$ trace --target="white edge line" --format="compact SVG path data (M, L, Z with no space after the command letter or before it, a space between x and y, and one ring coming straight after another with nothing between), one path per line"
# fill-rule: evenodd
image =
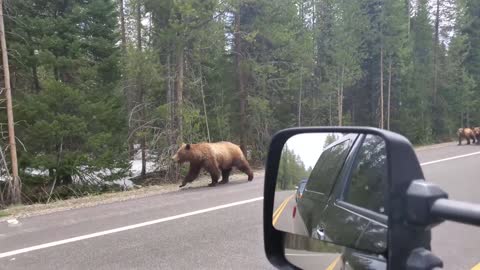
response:
M0 253L0 258L8 257L28 252L47 248L64 244L70 243L87 239L106 235L152 225L173 220L187 217L204 213L218 210L231 207L250 203L258 201L263 200L263 196L255 198L217 206L177 215L158 219L136 224L126 226L94 233L70 238L66 239L24 248L2 253Z
M422 163L419 165L424 166L425 166L442 162L458 159L467 157L471 156L478 155L480 154L480 152L475 152L473 153L462 155L452 157L438 160L427 162Z

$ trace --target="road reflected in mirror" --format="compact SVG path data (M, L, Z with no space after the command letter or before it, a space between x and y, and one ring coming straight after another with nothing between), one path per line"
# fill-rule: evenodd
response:
M388 208L386 204L388 185L387 152L384 140L380 137L370 134L307 133L295 135L287 140L282 151L277 176L272 223L277 230L288 232L289 237L285 243L286 254L297 254L291 258L301 257L319 260L323 263L316 262L316 266L331 263L339 256L351 263L365 265L385 263L384 255L387 249L387 232ZM378 269L369 267L360 269ZM295 252L300 250L302 255Z
M305 270L316 269L324 269L329 270L344 269L367 270L387 270L386 259L384 255L367 252L359 252L354 249L297 235L287 233L285 237L284 247L285 257L289 262L300 268Z
M302 269L337 269L340 264L341 266L341 255L344 248L327 242L310 239L308 237L291 234L286 234L284 245L286 259L291 263Z

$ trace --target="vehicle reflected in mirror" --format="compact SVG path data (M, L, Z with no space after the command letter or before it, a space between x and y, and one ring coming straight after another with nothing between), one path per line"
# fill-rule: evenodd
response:
M272 222L276 229L288 233L285 243L285 254L310 254L302 256L316 257L310 253L317 253L317 258L323 257L322 263L333 262L338 257L337 263L342 264L348 263L358 265L362 269L386 269L387 231L388 208L386 204L388 185L387 153L385 141L380 136L369 134L315 133L305 133L292 136L284 144L278 168ZM296 256L285 256L292 263L304 269L309 269L308 264L300 266L294 261ZM380 267L370 268L366 265L380 265Z

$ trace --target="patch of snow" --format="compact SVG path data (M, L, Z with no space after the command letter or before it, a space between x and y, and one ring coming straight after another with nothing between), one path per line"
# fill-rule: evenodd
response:
M132 176L135 177L140 175L141 173L142 165L142 161L137 159L130 161L131 166L130 171ZM156 167L156 163L147 161L146 164L146 171L147 173L155 171Z
M116 184L124 187L124 189L129 189L134 187L134 183L129 179L127 178L123 178L121 179L115 180L112 182Z
M19 225L19 221L16 219L8 219L7 222L9 226L15 226Z
M104 169L94 172L90 172L87 166L80 166L79 169L84 172L84 179L82 179L77 175L73 175L73 183L80 183L85 180L92 184L101 184L105 183L107 184L112 183L117 184L123 186L127 189L133 188L135 184L129 179L132 177L136 177L141 174L142 164L142 160L137 158L130 161L131 166L129 172L126 174L130 175L116 180L110 181L103 181L104 178L113 174L118 173L123 169L119 168L109 169ZM31 168L26 168L25 173L36 176L48 176L48 170L44 170ZM147 161L146 164L146 172L148 173L153 172L158 169L159 165L155 162ZM6 181L6 176L0 176L0 181Z
M48 176L48 170L42 170L31 168L26 168L25 171L25 173L35 176Z

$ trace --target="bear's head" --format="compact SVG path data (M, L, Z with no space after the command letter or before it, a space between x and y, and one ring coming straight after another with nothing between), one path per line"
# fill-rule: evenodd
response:
M175 162L182 163L187 162L190 155L191 145L182 143L182 144L176 153L172 158Z
M476 127L473 129L474 133L475 136L479 136L480 134L480 127Z

